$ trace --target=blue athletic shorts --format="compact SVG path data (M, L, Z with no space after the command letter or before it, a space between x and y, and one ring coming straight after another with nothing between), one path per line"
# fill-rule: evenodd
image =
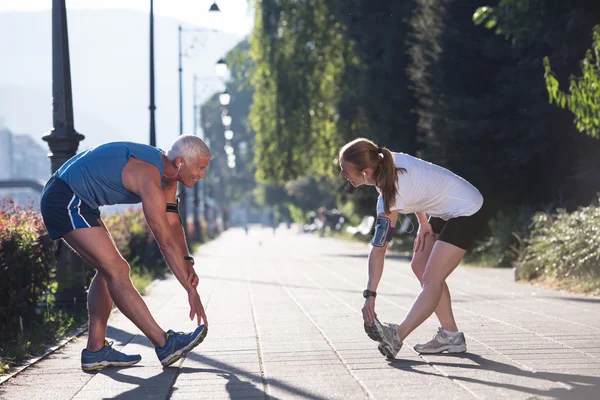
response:
M56 176L52 176L46 185L41 195L41 199L40 203L43 220L47 230L53 240L59 239L72 230L97 226L101 226L98 220L100 217L100 213L99 209L93 209L74 194L69 185Z

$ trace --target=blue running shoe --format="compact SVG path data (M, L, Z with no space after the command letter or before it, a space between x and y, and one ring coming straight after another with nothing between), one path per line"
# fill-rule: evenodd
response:
M131 366L141 361L141 355L127 355L112 348L113 342L109 342L105 340L103 348L96 352L92 352L85 349L82 352L81 359L82 369L85 371L95 371L107 367L122 367Z
M207 329L204 325L200 325L195 331L191 333L175 332L171 330L167 331L167 344L163 347L157 347L155 350L158 357L162 365L166 367L174 363L178 360L183 357L204 340L207 333Z

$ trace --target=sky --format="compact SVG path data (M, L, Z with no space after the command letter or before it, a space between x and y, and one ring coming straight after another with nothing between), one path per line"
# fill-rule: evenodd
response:
M150 0L64 0L68 11L82 11L68 15L71 66L76 130L86 136L87 146L98 145L91 139L102 140L98 132L104 129L113 133L109 140L129 139L141 142L147 140L148 123L147 30L126 31L126 25L117 25L107 36L98 35L97 24L105 21L107 13L98 16L97 21L88 21L94 10L127 12L120 17L146 24L143 15L149 14ZM157 118L157 145L167 148L178 133L178 84L176 70L176 23L182 22L183 27L194 28L203 27L223 32L222 40L184 59L184 133L193 132L192 77L197 72L199 76L214 76L214 62L249 34L253 27L253 0L158 0L154 0L154 13L162 21L155 26L155 38ZM12 54L12 62L0 64L0 128L5 127L17 134L28 134L38 139L42 145L41 136L52 123L51 92L51 36L39 42L39 30L50 32L51 24L47 14L51 9L53 0L0 0L0 15L14 14L13 21L38 24L35 36L30 34L26 29L9 34L0 35L0 54ZM111 58L103 57L115 36L127 32L115 55L116 59L127 60L128 68L121 68ZM203 82L198 85L198 100L202 101L221 87L221 82L215 75L213 82ZM83 52L87 48L81 41L88 41L105 53ZM114 94L125 87L136 89L114 101ZM34 118L27 117L27 108L34 108L41 116ZM221 13L208 13L213 1L219 6ZM184 48L187 41L195 35L191 33L184 37ZM95 28L88 31L82 21L90 24ZM125 71L132 80L114 79L122 78ZM132 69L143 71L134 76Z
M242 37L251 31L253 24L253 16L248 3L253 0L215 0L221 11L220 15L207 12L214 0L154 0L154 14L179 19L183 22L236 34ZM150 0L66 0L67 10L74 9L100 9L131 10L149 12ZM51 10L52 0L27 0L23 1L7 0L0 0L0 13L7 12L31 12L47 10Z

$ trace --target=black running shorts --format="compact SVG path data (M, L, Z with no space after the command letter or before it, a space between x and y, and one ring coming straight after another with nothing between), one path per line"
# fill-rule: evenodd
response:
M477 212L470 216L452 218L446 221L438 217L430 217L429 222L431 225L434 233L439 234L437 239L454 245L465 250L472 246L481 230L486 226L487 219L481 209Z
M59 239L69 232L76 229L100 226L98 220L100 217L100 213L99 209L93 209L74 194L69 185L56 176L52 176L43 191L41 197L40 207L44 223L50 235L53 240Z

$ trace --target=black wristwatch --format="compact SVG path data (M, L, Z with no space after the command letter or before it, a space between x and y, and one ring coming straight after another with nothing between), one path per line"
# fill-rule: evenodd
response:
M187 261L190 261L193 266L195 263L194 258L190 256L186 256L183 258Z
M368 290L364 290L363 295L364 298L367 298L371 296L375 298L376 298L377 294L376 292L372 291Z

